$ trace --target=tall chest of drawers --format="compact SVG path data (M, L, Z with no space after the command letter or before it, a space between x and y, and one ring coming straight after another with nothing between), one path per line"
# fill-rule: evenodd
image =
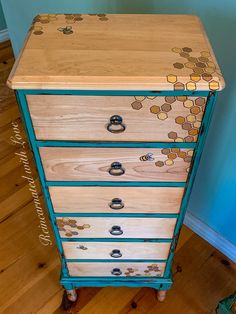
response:
M107 286L152 287L158 290L158 299L163 301L166 291L172 286L171 267L178 238L212 114L218 91L224 88L224 81L200 21L196 16L172 15L41 14L34 19L25 44L8 80L8 85L15 89L31 147L35 158L41 183L62 263L61 282L65 288L71 301L76 301L76 288L84 286Z

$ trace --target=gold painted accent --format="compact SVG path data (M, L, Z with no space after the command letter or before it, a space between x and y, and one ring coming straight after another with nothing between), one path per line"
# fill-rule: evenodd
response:
M150 112L154 114L156 114L160 112L160 107L156 105L154 105L150 108Z
M193 123L193 126L196 128L200 128L201 124L201 122L197 121Z
M176 157L178 156L174 153L172 152L168 154L168 158L173 160L174 159L178 158Z
M188 62L184 64L186 68L194 69L193 68L195 67L195 63L191 62Z
M182 51L182 49L177 47L173 47L175 48L172 48L172 51L176 53L181 53Z
M210 67L206 67L205 70L205 72L209 74L213 74L215 71L215 69Z
M183 138L179 137L178 136L175 140L175 142L184 142Z
M210 53L207 51L203 51L199 54L202 54L200 55L207 58L210 57Z
M177 76L172 74L171 74L167 76L167 81L171 83L173 83L177 82Z
M193 81L198 82L201 78L201 76L195 73L193 73L190 75L190 79Z
M177 96L176 98L178 101L183 102L187 100L189 98L186 96Z
M192 123L196 121L196 119L195 115L191 114L186 117L187 121Z
M190 129L188 132L189 135L196 136L198 134L198 130L196 129Z
M181 116L177 116L179 117L176 117L175 122L178 124L183 124L185 122L185 118Z
M169 166L173 165L174 164L173 160L169 159L168 158L165 162L166 165Z
M190 108L190 112L195 115L199 114L200 112L200 108L197 106L193 106L195 107Z
M89 228L92 227L88 224L85 224L84 223L83 228L87 229L85 228Z
M216 81L212 80L209 84L209 88L212 90L218 90L219 88L219 83Z
M189 108L191 108L193 105L193 101L189 99L187 100L183 103L184 107Z
M178 153L178 157L183 158L185 157L187 153L183 151L179 151Z
M134 96L137 101L142 101L147 97L144 96Z
M188 82L186 85L186 89L189 90L196 90L196 84L193 82Z
M161 112L157 115L158 119L162 120L166 120L168 117L168 116L165 112Z

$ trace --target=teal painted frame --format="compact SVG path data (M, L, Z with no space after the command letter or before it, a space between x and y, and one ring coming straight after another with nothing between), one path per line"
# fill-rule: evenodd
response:
M217 92L196 91L192 92L186 91L85 91L29 90L17 90L16 95L30 144L35 159L43 192L48 209L50 219L61 259L62 264L60 281L66 290L86 286L108 286L150 287L161 290L168 290L173 283L171 267L178 238L181 228L195 177L205 141L210 121L214 108L216 102ZM63 141L38 141L36 139L27 103L26 94L38 94L79 95L90 95L135 96L139 95L150 96L176 96L181 95L192 96L207 97L207 103L197 143L172 143L150 142L146 143L116 142L93 142ZM49 146L72 147L150 147L155 148L168 147L191 148L195 149L190 171L187 182L88 182L72 182L68 181L58 182L46 181L41 159L39 152L39 147L49 147ZM48 189L49 186L65 186L63 185L72 186L168 186L184 187L185 191L179 215L171 214L105 214L83 214L81 213L68 215L64 214L55 214L53 208ZM143 262L167 262L163 278L155 277L150 278L144 277L114 277L70 277L66 265L66 261L75 262L96 262L100 261L105 262L118 262L115 260L66 260L63 253L62 243L67 241L116 242L171 242L171 248L167 261L159 260L140 260ZM87 216L98 217L148 217L152 218L161 217L177 218L173 239L114 239L106 238L98 239L75 238L71 239L61 238L60 237L55 221L56 217L63 217L65 216L73 216L83 217ZM139 262L139 260L132 260L132 262Z

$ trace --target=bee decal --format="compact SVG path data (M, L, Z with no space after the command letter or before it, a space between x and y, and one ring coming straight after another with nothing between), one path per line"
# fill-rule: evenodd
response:
M80 245L76 247L77 249L86 250L87 250L87 247L83 245Z
M152 156L154 155L151 153L147 153L147 154L142 156L139 158L141 162L142 161L154 161L154 158Z
M58 28L58 31L62 32L64 34L68 35L73 33L72 27L70 26L65 26L67 27L62 27Z

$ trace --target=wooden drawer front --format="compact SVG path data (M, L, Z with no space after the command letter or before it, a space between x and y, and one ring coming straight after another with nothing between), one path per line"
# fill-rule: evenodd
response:
M171 243L153 243L149 242L145 243L139 243L135 242L131 243L125 242L62 242L65 256L66 259L140 259L163 260L167 260L169 252Z
M184 188L172 187L93 187L64 187L54 186L49 188L49 189L55 213L69 213L67 212L76 213L179 213L181 202L184 191Z
M192 158L193 150L189 149L173 149L125 148L62 148L45 147L40 149L40 152L47 180L56 181L173 181L186 181L190 164ZM118 161L120 167L116 167Z
M105 276L112 277L137 277L141 276L148 277L162 277L164 273L165 269L166 263L162 262L152 263L153 262L145 263L132 262L126 263L121 263L117 262L109 263L110 262L102 263L84 263L68 262L67 265L69 272L70 276L77 277L90 276L101 277Z
M55 95L28 95L27 99L37 139L46 140L82 140L127 141L137 141L194 142L196 141L205 106L206 98L181 96L177 97L171 96L164 97L124 96L87 96ZM111 117L118 114L122 119L125 126L125 131L118 133L113 133L107 130ZM111 131L119 131L123 129L121 124L117 126L111 125Z
M81 218L75 217L66 217L62 218L57 218L57 223L61 237L70 238L172 238L176 220L175 218L116 218L100 217L102 218L86 217Z

